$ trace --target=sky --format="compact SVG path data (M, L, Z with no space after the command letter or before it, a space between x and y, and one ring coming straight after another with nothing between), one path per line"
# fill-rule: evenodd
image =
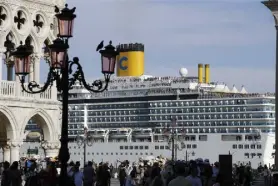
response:
M190 76L197 76L197 63L210 64L211 68L211 80L215 82L225 82L231 89L234 84L239 90L243 84L248 92L274 92L275 64L275 33L274 20L269 10L258 0L92 0L68 0L69 7L76 6L77 17L75 21L74 36L70 41L70 57L78 56L83 66L87 78L92 80L101 77L100 55L95 50L100 41L104 40L106 45L111 39L115 45L134 42L145 44L145 74L157 76L179 76L179 69L183 67L187 68ZM45 78L47 68L43 68L41 78Z

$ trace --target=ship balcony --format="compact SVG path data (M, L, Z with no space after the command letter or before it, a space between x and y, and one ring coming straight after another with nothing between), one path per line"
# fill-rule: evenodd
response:
M94 138L103 138L108 136L109 132L110 131L106 130L102 129L104 130L95 130L87 132L90 134L88 135L90 135Z
M142 138L154 136L153 135L152 129L133 129L132 134L133 137L138 138Z
M109 138L126 138L130 136L131 136L132 130L130 129L113 129L109 131Z

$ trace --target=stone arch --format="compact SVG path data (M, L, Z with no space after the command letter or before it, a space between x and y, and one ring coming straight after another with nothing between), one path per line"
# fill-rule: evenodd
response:
M37 40L37 36L36 38L32 32L26 37L24 44L28 45L30 43L33 48L33 52L36 53L40 52L39 49L39 45Z
M44 140L49 141L53 141L57 140L58 136L58 135L55 134L57 133L55 130L54 123L52 119L48 113L45 110L41 109L37 109L35 110L34 110L26 117L25 118L20 131L21 134L20 135L22 139L26 136L25 131L26 126L28 123L30 119L34 120L37 124L42 130L44 138Z
M17 124L16 119L13 113L8 107L0 105L0 125L1 133L3 129L5 130L6 134L1 134L0 138L4 137L8 140L12 140L10 141L16 140L16 135L17 137L18 131L15 129L19 129L18 128ZM3 122L5 126L1 125L2 121Z
M14 41L14 42L17 48L18 45L19 47L20 41L20 39L15 28L13 27L12 27L8 34L12 34Z
M17 40L16 36L12 30L6 35L6 40L9 40L12 41L16 46Z

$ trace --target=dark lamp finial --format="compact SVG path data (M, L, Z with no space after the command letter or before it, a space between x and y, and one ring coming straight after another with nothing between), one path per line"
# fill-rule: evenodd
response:
M68 4L65 4L65 7L68 8Z
M112 45L112 41L110 39L109 44L110 45Z
M24 42L20 41L20 45L24 44L22 43Z

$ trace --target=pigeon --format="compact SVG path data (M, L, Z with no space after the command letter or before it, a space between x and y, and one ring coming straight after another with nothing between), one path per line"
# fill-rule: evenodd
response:
M55 7L55 11L54 9L55 13L59 13L60 11L58 7L56 5Z
M104 41L101 41L101 42L97 47L96 51L98 51L104 47Z

